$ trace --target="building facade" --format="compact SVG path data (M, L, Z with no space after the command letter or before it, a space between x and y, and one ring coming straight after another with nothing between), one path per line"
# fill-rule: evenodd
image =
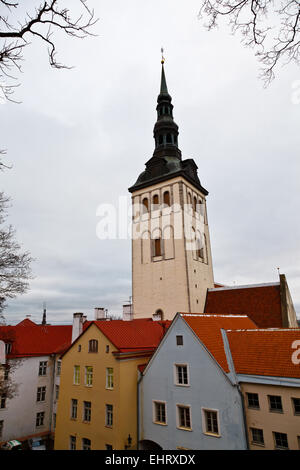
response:
M139 404L140 416L139 441L140 449L153 450L157 449L230 450L246 450L247 446L243 409L242 397L234 375L232 375L226 359L221 332L222 328L234 327L239 328L256 327L247 316L184 315L177 314L155 353L142 373L139 383Z
M71 347L62 355L62 371L55 436L55 450L120 450L137 448L137 391L138 365L149 359L155 348L164 334L168 324L147 319L125 321L121 320L101 321L91 322L84 332L73 342Z

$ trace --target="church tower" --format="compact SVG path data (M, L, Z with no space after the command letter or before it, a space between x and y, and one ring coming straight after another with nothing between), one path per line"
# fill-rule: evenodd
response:
M206 207L207 190L201 185L197 171L197 166L193 159L183 159L178 144L178 127L173 118L173 108L172 99L167 88L164 67L164 59L162 59L161 84L156 106L157 118L154 128L155 149L152 158L147 161L145 170L140 175L134 185L128 189L132 194L133 213L132 228L132 292L133 314L134 318L152 317L156 319L173 319L177 312L186 312L199 313L203 312L207 288L214 288L212 261Z

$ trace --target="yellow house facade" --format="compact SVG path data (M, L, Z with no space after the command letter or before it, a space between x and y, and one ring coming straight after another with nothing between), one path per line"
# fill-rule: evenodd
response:
M137 449L137 393L138 365L146 362L165 331L159 322L155 322L149 319L125 321L121 320L101 321L91 322L85 330L62 356L60 389L57 413L54 450L123 450L127 448Z

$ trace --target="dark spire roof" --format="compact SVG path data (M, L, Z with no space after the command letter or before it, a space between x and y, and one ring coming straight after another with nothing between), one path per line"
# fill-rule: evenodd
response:
M158 96L156 109L157 113L157 120L154 126L153 132L155 143L155 147L152 158L146 164L146 169L139 177L135 184L128 190L131 192L144 187L181 175L201 190L204 195L209 193L202 187L197 174L197 166L193 159L189 159L182 161L181 152L178 146L178 127L173 118L173 109L172 98L168 91L164 67L164 57L161 62L162 65L161 74L160 92Z
M168 92L166 80L165 76L163 60L162 63L161 80L160 95L168 95Z

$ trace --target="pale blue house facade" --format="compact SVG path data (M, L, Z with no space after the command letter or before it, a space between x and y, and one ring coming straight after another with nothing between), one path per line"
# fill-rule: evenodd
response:
M177 314L155 353L139 378L138 391L139 423L138 422L140 449L157 450L185 449L198 450L247 450L247 444L242 397L235 379L234 372L225 372L180 314Z

